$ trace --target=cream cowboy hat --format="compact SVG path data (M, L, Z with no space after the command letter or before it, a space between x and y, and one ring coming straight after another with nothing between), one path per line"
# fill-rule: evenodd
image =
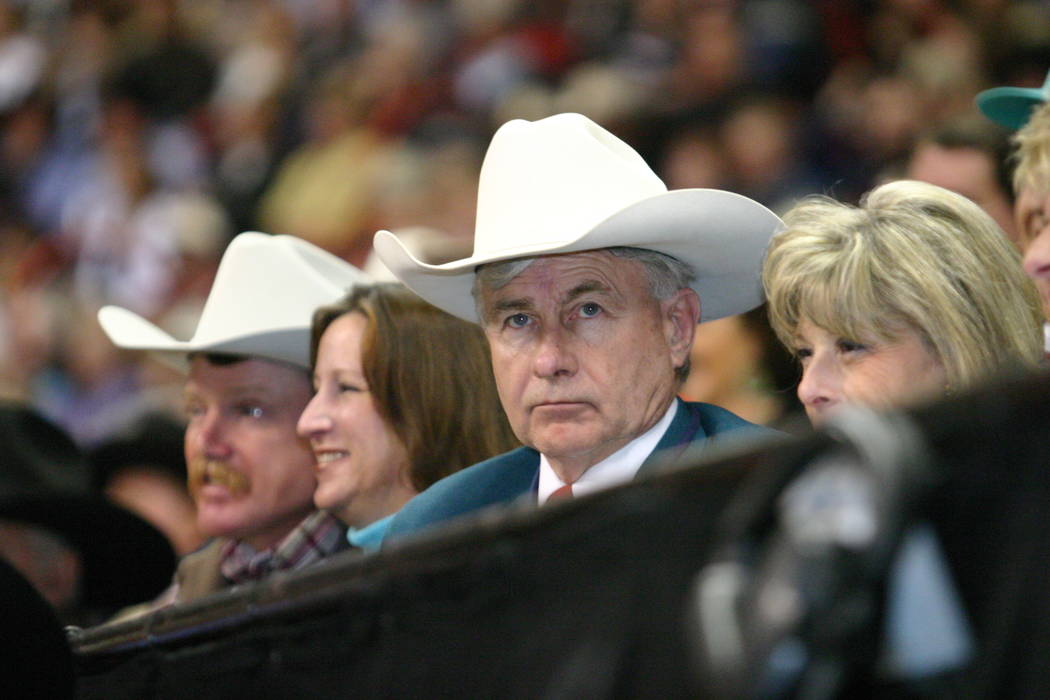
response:
M567 253L616 246L644 248L664 253L691 265L698 276L692 286L701 299L701 322L748 311L762 302L760 266L769 238L784 224L767 208L741 195L715 189L686 189L670 191L631 147L584 116L568 112L536 121L514 120L503 125L494 136L481 167L474 251L470 257L441 265L423 264L389 231L378 231L373 242L376 253L396 277L428 302L467 321L478 322L471 291L477 265L521 257Z
M1034 108L1050 101L1050 72L1048 72L1042 88L999 87L986 90L976 96L975 101L981 112L991 120L1010 129L1019 129L1026 124Z
M371 281L363 272L341 259L304 240L291 236L246 232L235 237L225 251L193 337L186 341L177 340L159 327L127 309L114 306L103 307L98 314L100 325L118 347L167 353L208 352L255 356L309 368L310 328L314 311L319 307L339 300L356 284L366 284Z

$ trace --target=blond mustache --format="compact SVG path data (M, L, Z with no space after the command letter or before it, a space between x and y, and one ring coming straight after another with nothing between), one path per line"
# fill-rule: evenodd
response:
M225 462L200 458L190 461L188 483L191 494L196 494L204 485L215 484L225 487L232 495L237 496L248 492L250 484L249 479L241 473L232 469Z

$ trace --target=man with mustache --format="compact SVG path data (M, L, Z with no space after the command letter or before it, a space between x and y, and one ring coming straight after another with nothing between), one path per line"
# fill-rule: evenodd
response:
M392 523L389 537L407 534L487 506L526 498L541 504L551 499L585 494L632 479L658 462L653 456L673 454L721 435L763 430L716 406L681 402L675 393L688 373L688 360L696 323L748 311L762 302L758 270L766 243L782 223L774 214L748 198L719 190L693 189L670 191L627 144L580 114L563 114L532 122L515 120L498 129L486 154L480 177L474 255L442 266L421 263L388 231L375 235L375 252L399 279L433 305L482 326L489 341L500 399L522 448L481 463L442 480L408 503Z
M312 395L309 367L309 330L314 309L338 300L354 283L366 281L363 273L342 260L300 239L245 232L234 239L225 253L192 340L181 342L128 310L110 306L99 311L99 321L116 346L155 351L186 360L188 372L184 393L187 422L184 444L190 490L196 504L198 529L212 540L180 562L172 587L152 605L197 599L232 584L258 580L273 571L301 568L346 547L345 530L331 515L314 510L312 499L316 484L312 451L296 434L297 419Z

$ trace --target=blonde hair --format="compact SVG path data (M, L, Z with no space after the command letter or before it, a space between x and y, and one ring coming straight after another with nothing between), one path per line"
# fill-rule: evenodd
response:
M1015 133L1012 139L1015 149L1013 156L1016 164L1013 180L1015 195L1027 188L1032 188L1039 192L1050 191L1050 103L1046 103L1033 111L1029 120L1022 128Z
M895 340L909 330L917 332L929 349L940 359L952 388L966 387L1008 366L1036 367L1043 357L1042 316L1040 300L1032 281L1023 274L1019 254L990 217L972 201L938 186L907 180L888 183L868 192L858 208L823 197L806 198L785 215L786 228L772 238L763 267L763 281L768 299L771 324L781 341L794 348L798 325L805 319L835 335L863 342Z

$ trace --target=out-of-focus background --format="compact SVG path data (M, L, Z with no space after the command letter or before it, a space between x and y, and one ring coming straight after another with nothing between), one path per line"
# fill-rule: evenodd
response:
M377 228L412 231L435 258L452 259L470 252L479 163L495 127L512 117L534 119L562 111L582 111L636 147L671 188L716 187L742 192L779 212L801 195L820 192L851 201L882 179L912 173L914 147L936 129L964 122L981 132L995 129L977 114L972 98L994 85L1041 85L1050 63L1050 4L1035 1L959 0L8 0L0 2L0 396L26 399L71 432L82 447L107 455L106 475L121 461L178 462L178 429L166 440L140 440L144 416L177 416L180 375L157 362L121 353L105 338L94 317L99 305L116 303L149 317L179 336L188 338L226 242L245 229L300 236L364 266ZM712 400L759 422L771 422L793 398L790 369L760 376L735 360L716 378L701 376L724 348L775 344L767 333L749 331L754 319L728 322L695 356L691 397ZM110 495L147 486L113 482ZM195 547L193 533L180 533L179 550ZM179 475L177 463L155 473Z

